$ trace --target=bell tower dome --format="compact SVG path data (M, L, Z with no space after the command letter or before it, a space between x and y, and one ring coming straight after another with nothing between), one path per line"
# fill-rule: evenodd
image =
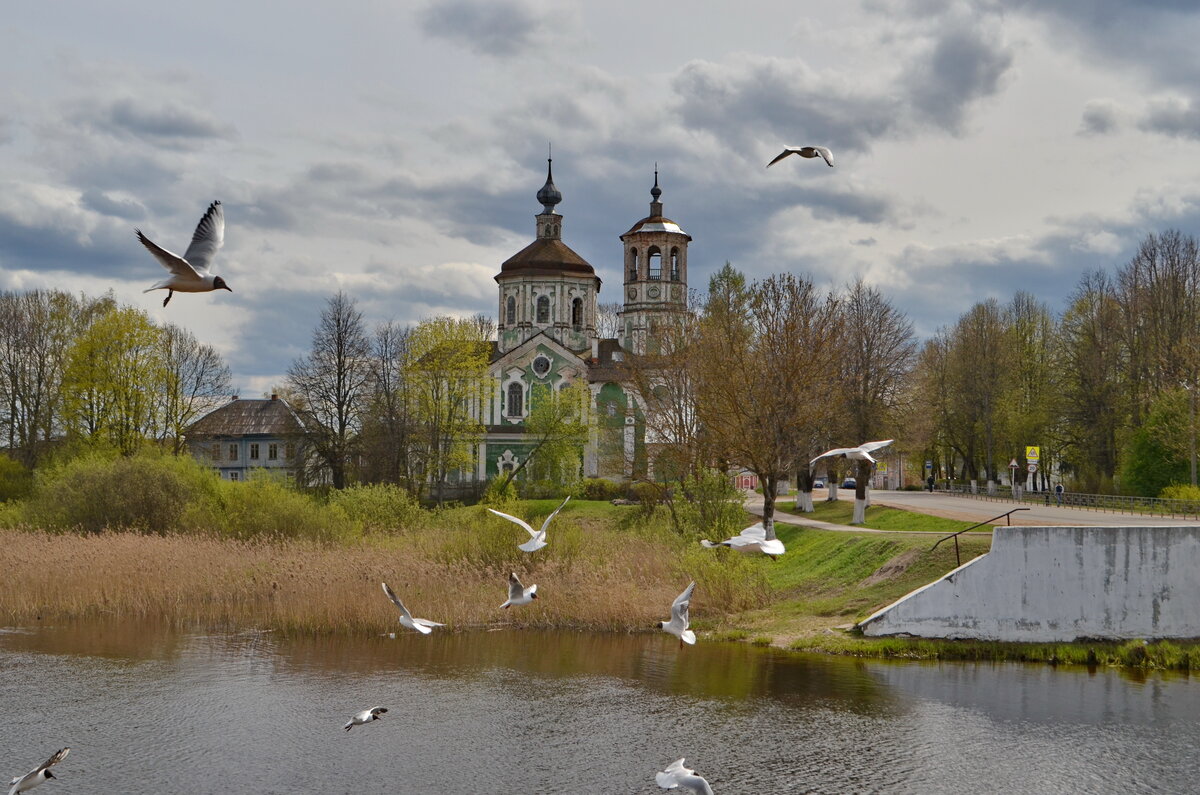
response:
M624 293L620 337L622 348L640 354L653 347L659 327L666 321L686 311L687 291L687 249L692 237L664 215L656 166L651 194L650 213L619 238L624 243Z

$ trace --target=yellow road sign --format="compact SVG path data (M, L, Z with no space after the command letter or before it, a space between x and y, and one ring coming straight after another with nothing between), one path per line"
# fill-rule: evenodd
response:
M1025 446L1025 458L1030 462L1037 462L1040 458L1040 446Z

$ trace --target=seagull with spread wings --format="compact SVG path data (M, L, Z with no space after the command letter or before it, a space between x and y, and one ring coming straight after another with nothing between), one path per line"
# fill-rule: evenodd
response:
M667 767L664 771L656 773L655 780L659 787L665 789L673 789L678 788L702 795L713 795L713 791L707 780L696 774L694 770L684 766L685 758L680 758Z
M430 634L433 627L445 626L444 624L421 618L414 618L410 612L387 584L382 582L383 590L400 612L399 623L406 628L415 630L423 634Z
M759 551L774 559L785 552L784 543L777 538L768 539L764 524L760 522L752 526L746 528L737 535L720 542L714 543L706 539L701 540L700 544L706 548L712 548L723 546L747 552Z
M535 532L529 523L517 517L489 508L488 511L507 520L519 525L529 533L531 539L523 544L518 545L519 549L530 553L547 546L546 535L547 529L551 521L563 508L569 500L569 495L544 521L539 530Z
M680 648L685 643L693 646L696 641L696 635L689 628L690 621L689 616L690 600L695 587L694 580L673 602L671 608L671 619L666 622L657 622L656 626L680 639Z
M822 458L842 456L852 460L865 460L876 464L876 460L871 453L889 445L895 440L888 440L868 442L853 448L838 448L827 451L810 460L810 467Z
M60 762L68 755L71 748L67 747L56 752L46 762L23 776L14 777L11 781L8 795L15 795L26 792L47 780L58 778L48 769Z
M344 729L348 732L355 726L366 724L379 719L381 715L387 713L388 709L384 707L378 706L357 713L344 725Z
M143 292L148 292L159 289L169 290L163 302L164 307L169 303L175 291L186 292L206 292L222 289L232 292L222 277L209 274L209 267L214 256L223 243L224 231L224 218L221 201L214 201L199 222L190 245L182 257L157 245L142 233L140 229L135 229L138 239L171 275Z
M769 167L793 154L806 158L813 158L820 157L826 162L828 166L833 167L832 156L831 150L823 146L806 146L800 147L790 146L785 148L783 152L777 156L770 162L766 165Z
M508 600L499 607L506 609L512 606L518 606L528 604L537 598L537 590L538 586L534 584L526 588L523 585L515 572L511 572L509 579L509 591Z

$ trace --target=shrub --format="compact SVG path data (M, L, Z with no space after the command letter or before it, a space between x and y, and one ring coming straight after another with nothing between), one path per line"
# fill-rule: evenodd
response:
M142 532L167 533L193 528L212 507L220 483L214 471L201 465L189 456L171 456L152 451L144 451L130 457L113 457L100 453L86 454L40 472L26 508L26 518L32 524L48 528L75 529L91 532L121 528Z
M0 455L0 502L4 502L22 499L28 496L33 486L33 474L29 469L19 462L5 455Z
M347 517L360 524L364 531L373 533L392 532L419 526L426 514L414 498L402 487L392 484L357 485L346 489L332 491L328 498L328 504L343 511Z
M1162 489L1158 496L1167 499L1175 499L1196 501L1200 501L1200 487L1189 485L1191 484L1175 484Z
M581 481L578 490L578 495L581 499L609 501L615 499L624 498L628 493L628 488L626 484L601 478L587 478Z
M697 594L703 596L698 601L707 606L713 606L706 613L736 612L763 606L769 600L770 588L762 566L763 556L747 554L724 548L712 550L689 544L678 558L676 564L681 574L694 580L697 584Z
M302 539L325 542L352 540L360 534L360 525L349 517L340 505L324 505L270 477L256 477L244 482L220 481L220 523L214 528L218 534L243 540L259 538L280 539Z
M745 514L742 504L742 495L726 475L715 469L706 469L685 478L681 489L684 499L676 500L676 514L680 532L692 538L706 537L712 540L723 539L740 531Z
M507 480L502 476L496 476L489 481L480 501L481 505L503 509L516 503L518 499L516 487L512 480Z

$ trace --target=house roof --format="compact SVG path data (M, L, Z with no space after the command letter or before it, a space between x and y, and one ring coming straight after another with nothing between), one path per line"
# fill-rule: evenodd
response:
M210 412L187 428L184 433L187 437L262 435L284 436L302 432L302 426L296 414L286 401L280 398L262 399L236 399Z

